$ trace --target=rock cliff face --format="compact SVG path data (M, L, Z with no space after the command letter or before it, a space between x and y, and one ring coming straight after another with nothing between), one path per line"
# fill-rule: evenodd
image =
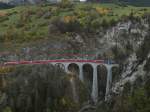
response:
M150 50L148 50L150 47L150 40L148 39L150 34L149 35L150 26L150 22L149 17L146 17L145 19L130 21L132 20L129 20L125 22L120 22L113 27L109 28L103 36L99 38L96 39L98 39L100 48L98 49L103 49L98 53L103 54L105 54L107 58L111 58L115 59L116 62L120 63L121 70L119 78L115 80L114 81L112 89L112 93L115 94L119 94L121 93L123 89L125 84L129 82L132 85L134 85L136 81L139 77L144 80L145 77L149 76L149 67L146 71L145 66L148 66L148 61L150 57Z
M112 30L111 33L107 33L110 34L107 36L105 36L111 40L105 42L108 42L113 41L110 43L114 43L122 53L124 55L118 57L117 58L118 62L123 65L122 67L122 71L120 75L119 82L115 83L114 82L114 86L111 90L115 93L120 93L123 89L125 83L129 82L132 84L134 84L136 80L136 79L140 77L144 79L145 76L149 75L148 72L143 68L146 66L147 62L150 57L149 50L145 52L144 51L145 49L149 49L149 45L143 49L142 48L144 46L146 46L145 40L147 40L148 44L150 44L149 37L149 21L150 23L149 19L144 19L137 22L133 22L129 21L121 24L120 22L116 27L115 27L110 30ZM107 44L110 45L112 44ZM142 49L142 51L140 50ZM121 57L123 56L123 58ZM119 30L116 30L117 29Z

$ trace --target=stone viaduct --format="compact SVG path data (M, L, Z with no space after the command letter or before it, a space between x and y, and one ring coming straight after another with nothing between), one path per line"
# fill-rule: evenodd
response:
M87 66L88 66L88 68L92 69L92 74L90 74L92 79L90 80L92 80L91 91L91 96L92 100L96 103L98 100L98 80L99 82L98 75L98 67L100 66L104 66L106 68L107 72L106 85L105 96L105 100L106 100L108 95L109 95L111 87L112 81L112 68L114 67L118 67L118 64L111 63L107 61L107 62L104 60L87 60L71 59L62 59L60 60L43 60L27 61L17 61L5 62L4 64L5 66L10 65L25 65L32 64L30 65L35 64L51 64L57 66L58 66L63 69L66 70L64 71L68 73L71 72L75 72L77 73L80 80L84 83L85 76L83 72L84 67Z

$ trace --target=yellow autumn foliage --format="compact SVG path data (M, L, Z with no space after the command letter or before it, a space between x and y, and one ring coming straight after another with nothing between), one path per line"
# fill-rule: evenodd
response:
M6 74L13 71L13 67L0 67L0 74Z
M110 11L111 10L107 8L97 7L95 8L98 13L104 15L109 13Z
M67 23L77 20L75 19L78 17L74 16L64 16L63 19L64 22Z

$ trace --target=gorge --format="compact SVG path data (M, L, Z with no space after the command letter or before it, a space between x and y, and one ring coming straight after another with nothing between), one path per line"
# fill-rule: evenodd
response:
M99 5L91 4L68 4L50 5L41 4L43 5L20 6L9 9L1 10L0 15L0 66L1 83L0 90L0 111L5 112L149 112L150 108L149 109L150 65L150 20L149 7L122 6L111 4L103 4ZM112 66L117 64L117 68Z

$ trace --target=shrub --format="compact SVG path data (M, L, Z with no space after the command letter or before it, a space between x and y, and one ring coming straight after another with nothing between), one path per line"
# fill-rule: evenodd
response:
M67 23L76 21L77 17L75 16L64 16L63 19L64 22Z
M72 4L71 4L70 0L62 0L60 4L59 5L60 8L70 8L74 5Z
M108 14L110 11L110 10L106 8L96 7L96 10L99 14L104 15Z
M54 16L58 16L58 14L59 14L61 9L59 8L61 7L52 7L51 10L52 15Z
M100 25L101 27L101 23L100 19L96 19L92 21L91 22L91 27L95 29L99 29Z
M37 18L39 18L43 16L45 12L43 11L45 10L39 9L38 9L36 13Z
M109 26L108 20L107 22L105 19L104 20L103 18L101 25L105 28Z
M66 17L63 18L65 19L62 19L58 17L52 19L50 24L51 24L55 27L56 31L57 29L59 30L54 32L57 32L58 32L58 31L62 33L71 32L76 32L80 30L80 24L75 18L70 16L66 16ZM51 26L50 28L52 28ZM51 30L50 32L52 32Z
M10 42L14 40L15 40L15 39L17 36L17 32L16 32L14 27L13 26L9 26L7 30L4 34L4 41L6 42Z
M19 19L20 20L16 21L15 26L16 24L16 28L24 27L27 23L31 21L31 19L32 11L28 10L26 10L19 13Z
M85 5L84 5L81 7L79 7L79 10L85 11L89 11L94 9L95 10L92 6L93 5L87 4Z
M10 19L6 16L2 17L0 17L0 22L3 22Z
M13 71L15 69L12 67L0 67L0 74L7 74Z
M7 80L7 86L4 90L4 91L8 97L7 103L4 103L2 107L1 105L0 111L7 109L9 106L9 110L11 110L11 112L42 112L46 111L55 112L64 112L69 111L76 112L76 104L69 97L65 95L67 91L68 87L67 86L69 82L68 81L65 73L62 69L54 67L55 66L49 65L32 65L30 66L25 66L17 67L13 72L8 75Z
M31 17L34 13L35 15L35 12L29 9L27 10L23 10L25 11L20 12L20 21L25 24L26 23L31 21Z
M4 42L5 41L4 34L1 34L0 32L0 42Z
M91 9L89 12L82 12L82 11L78 13L78 15L79 21L83 28L88 32L94 31L92 30L94 29L95 31L95 28L98 28L100 24L98 23L100 22L99 19L99 15L96 11Z
M115 19L111 19L109 22L110 27L111 26L114 26L117 22Z

